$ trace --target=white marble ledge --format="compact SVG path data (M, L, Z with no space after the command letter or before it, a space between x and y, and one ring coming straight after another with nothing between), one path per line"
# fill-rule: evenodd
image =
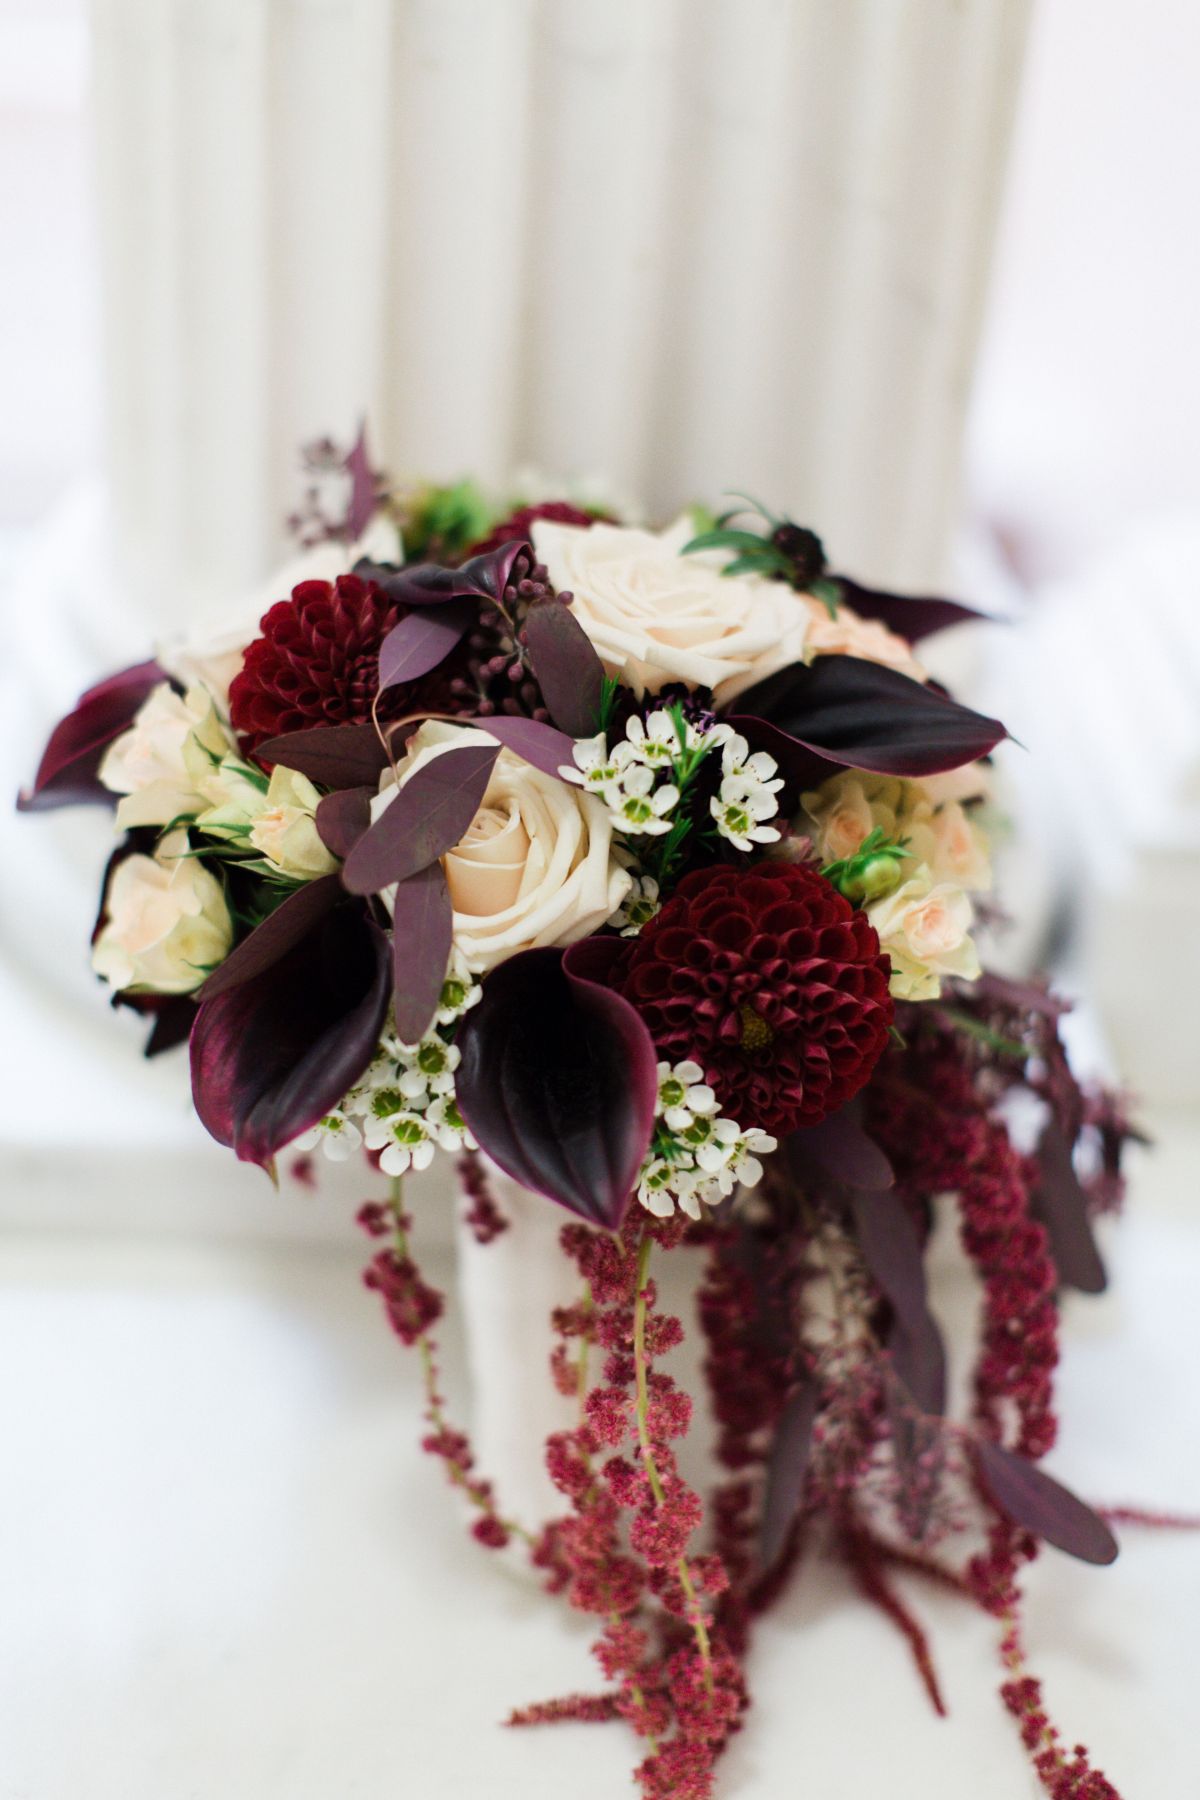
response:
M0 1488L0 1671L4 1800L392 1800L397 1792L448 1800L609 1800L626 1792L635 1746L619 1725L508 1733L497 1724L512 1704L594 1684L585 1629L467 1542L436 1467L416 1449L418 1400L414 1362L393 1341L358 1281L361 1247L189 1243L151 1234L98 1237L14 1233L0 1247L0 1430L8 1473ZM945 1723L929 1714L901 1644L832 1569L805 1569L758 1637L750 1671L757 1705L723 1772L726 1800L804 1793L845 1800L886 1788L901 1800L1023 1800L1035 1792L995 1693L990 1624L955 1602L913 1592L930 1625L952 1712ZM1092 1571L1048 1552L1030 1582L1030 1648L1069 1741L1087 1740L1127 1797L1174 1795L1192 1749L1194 1619L1200 1596L1200 1537L1130 1533L1115 1568ZM1097 1304L1074 1306L1062 1381L1064 1434L1052 1464L1091 1496L1183 1506L1200 1504L1194 1377L1200 1350L1200 1221L1145 1218L1122 1228L1115 1291ZM450 1390L460 1396L459 1350L450 1340Z

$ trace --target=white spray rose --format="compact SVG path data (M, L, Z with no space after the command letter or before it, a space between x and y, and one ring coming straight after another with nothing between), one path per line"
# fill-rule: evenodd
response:
M472 973L483 973L522 949L570 944L596 930L618 908L631 887L631 876L613 858L611 821L603 801L537 769L507 749L499 751L481 806L460 842L441 858L453 907L453 941ZM397 770L401 787L432 759L460 746L495 743L485 731L430 720L415 733ZM372 809L376 818L397 797L390 771Z
M105 921L93 946L92 965L98 974L116 989L179 995L193 991L229 953L233 939L233 928L221 885L197 860L188 856L186 832L168 833L153 857L136 854L121 860L110 879L105 901Z
M897 998L916 1002L938 998L941 990L941 978L947 975L969 980L977 978L981 970L976 948L969 935L973 920L973 908L962 888L947 882L936 883L928 867L923 864L912 877L904 881L894 892L866 907L867 918L878 934L881 947L891 958L890 992Z
M98 772L101 783L123 797L117 806L116 822L122 830L151 825L164 826L181 817L193 815L206 804L204 788L197 786L195 753L198 746L201 768L207 768L234 750L231 739L217 717L209 693L197 684L181 697L165 682L152 690L128 730L115 739L106 752Z
M724 707L745 689L776 670L804 659L810 613L804 599L784 584L754 575L727 577L720 572L725 558L718 553L680 554L695 530L686 518L660 533L599 523L587 528L537 520L531 528L534 547L556 589L574 593L574 613L609 672L631 686L639 697L673 682L712 689L718 707Z
M314 785L299 772L275 765L261 809L251 822L248 842L282 873L295 879L309 880L334 872L339 863L320 839L314 816L320 796Z

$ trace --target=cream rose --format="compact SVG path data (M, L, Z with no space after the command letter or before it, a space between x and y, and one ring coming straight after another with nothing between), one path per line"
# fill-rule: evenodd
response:
M442 858L453 909L453 941L472 973L483 973L521 949L570 944L597 929L620 905L631 887L631 876L613 858L611 822L603 801L537 769L507 749L500 750L479 809L460 842ZM412 737L397 772L399 788L434 758L463 745L495 743L485 731L430 720ZM393 801L398 790L389 773L372 809L376 818Z
M117 825L122 829L151 825L164 826L181 817L193 815L207 803L203 786L198 783L197 768L206 772L233 750L232 741L217 717L208 691L196 684L181 698L166 682L152 690L129 728L110 745L99 768L99 778L106 787L123 796L117 807Z
M923 865L888 896L866 907L867 917L879 935L881 948L889 954L892 964L890 990L896 998L915 1001L935 999L940 994L943 975L972 980L980 974L978 955L969 934L974 917L970 901L961 888L950 883L936 883L929 868Z
M836 617L832 617L824 603L814 596L806 595L804 600L809 612L807 650L809 658L825 654L842 654L890 667L921 682L925 681L925 670L915 656L909 643L877 620L865 620L843 603L838 604Z
M106 917L92 951L92 966L115 989L180 995L194 990L229 953L234 932L220 883L187 853L187 834L180 830L164 837L155 856L131 855L119 863L110 880L105 901Z
M686 518L660 533L599 523L587 528L537 520L532 527L533 546L556 589L574 594L574 612L610 675L619 676L639 697L672 682L712 689L718 706L725 706L748 687L779 668L803 660L810 615L805 600L783 584L756 576L723 576L721 556L712 553L680 554L695 530Z

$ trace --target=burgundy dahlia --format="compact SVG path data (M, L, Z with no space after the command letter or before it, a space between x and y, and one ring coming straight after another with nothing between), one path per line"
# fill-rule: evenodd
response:
M251 752L273 735L327 725L369 721L378 681L378 653L383 640L405 611L374 583L346 573L333 582L310 580L295 586L290 597L273 605L260 621L261 635L248 647L242 668L230 686L230 719L245 749ZM401 686L386 692L379 707L381 718L400 717L412 698L412 689Z
M811 867L767 862L756 867L722 867L692 872L634 942L617 970L617 986L644 1019L661 1055L673 1062L692 1058L702 1066L723 1110L745 1128L756 1126L778 1135L816 1123L848 1100L865 1084L886 1043L894 1011L889 991L889 962L866 918Z
M495 525L489 535L471 548L467 556L476 556L495 549L504 543L529 540L531 524L539 520L582 526L589 526L608 516L585 511L567 502L549 501L523 507L516 510L508 517Z

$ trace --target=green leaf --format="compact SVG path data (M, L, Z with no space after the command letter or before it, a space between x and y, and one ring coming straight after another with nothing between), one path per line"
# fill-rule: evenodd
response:
M718 529L702 533L689 541L683 548L681 554L688 554L696 551L727 548L759 554L773 551L770 541L760 533L734 529Z
M824 604L831 620L837 620L840 597L840 588L838 582L822 579L813 583L808 591Z

